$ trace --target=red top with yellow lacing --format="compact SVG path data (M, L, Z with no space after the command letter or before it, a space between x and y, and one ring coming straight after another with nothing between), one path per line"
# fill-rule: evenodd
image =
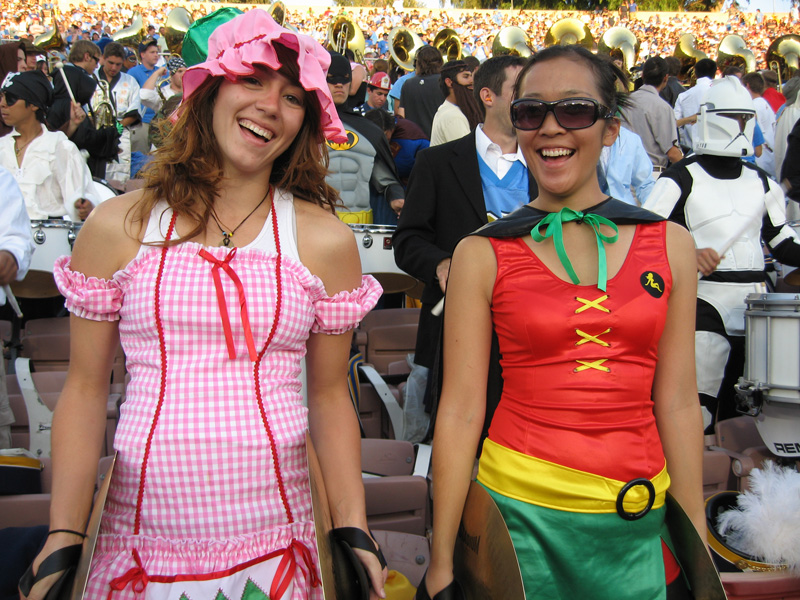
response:
M665 322L672 281L665 245L666 223L638 224L628 255L620 271L608 281L606 293L593 286L574 285L555 276L520 238L490 238L499 264L492 302L493 321L499 340L504 383L503 396L490 424L489 439L509 449L577 470L624 482L639 477L651 478L663 470L665 461L655 421L651 393L657 357L657 347Z

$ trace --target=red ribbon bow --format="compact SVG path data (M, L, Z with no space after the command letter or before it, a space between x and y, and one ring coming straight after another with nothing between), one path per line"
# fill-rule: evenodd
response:
M241 317L250 360L254 362L258 359L248 315L244 288L240 279L233 269L229 264L236 254L238 248L233 248L223 260L219 260L203 248L198 254L204 259L213 264L212 273L228 351L229 359L235 359L235 350L231 325L221 281L220 269L224 270L236 287L239 301Z
M149 581L147 574L144 569L139 555L135 547L132 551L133 559L137 566L132 568L122 575L114 579L109 583L110 589L107 596L107 600L111 600L112 596L115 591L121 591L130 584L133 591L138 594L143 593Z

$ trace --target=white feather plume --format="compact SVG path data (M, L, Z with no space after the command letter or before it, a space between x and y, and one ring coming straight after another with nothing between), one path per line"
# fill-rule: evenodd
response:
M750 490L738 495L737 506L719 514L717 522L719 532L726 537L727 545L760 561L772 564L785 564L795 574L800 576L800 474L795 468L781 467L767 460L760 469L754 469L750 474Z

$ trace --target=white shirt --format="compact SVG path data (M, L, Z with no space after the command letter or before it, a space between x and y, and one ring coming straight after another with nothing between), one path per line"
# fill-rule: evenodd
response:
M701 104L704 96L710 87L713 79L706 77L700 77L693 87L678 95L673 109L676 121L699 113ZM688 148L693 148L694 134L694 124L687 124L679 129L681 143Z
M483 124L479 124L475 131L475 139L477 152L480 157L494 173L499 179L503 179L512 166L514 162L519 161L527 168L527 163L518 145L516 152L503 154L499 145L493 142L483 131Z
M0 251L8 251L13 255L18 265L17 280L21 281L26 275L30 266L31 258L35 248L32 237L32 230L22 194L12 174L7 169L0 167L0 221ZM6 303L6 294L0 286L0 307Z
M772 178L777 179L775 169L775 161L773 151L775 143L775 133L776 125L775 114L767 101L761 97L757 97L753 99L756 112L756 118L764 136L765 141L761 156L756 158L756 164L767 172Z
M50 132L42 125L42 134L30 142L25 151L22 164L18 167L14 147L15 138L20 134L15 130L0 139L0 164L12 173L23 195L29 218L34 221L65 216L74 221L80 220L73 203L83 197L96 205L101 201L94 193L92 176L79 150L66 136L63 132Z
M135 110L143 114L140 99L140 87L137 81L131 76L121 71L120 77L113 89L110 90L110 95L109 102L114 106L117 117L120 121L126 113ZM98 83L98 85L91 99L92 108L96 108L103 99L104 95Z
M140 88L140 97L141 103L144 107L149 108L157 112L160 110L164 102L156 89L150 89ZM167 84L160 88L165 99L168 99L177 93L171 89L171 85Z

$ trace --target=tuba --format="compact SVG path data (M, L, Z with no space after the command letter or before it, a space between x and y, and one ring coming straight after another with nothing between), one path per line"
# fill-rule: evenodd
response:
M186 8L179 6L171 10L167 16L165 23L166 32L164 37L167 47L172 54L176 55L180 55L184 38L193 21L190 13Z
M269 7L268 12L273 19L279 26L284 27L286 19L286 8L283 2L279 0L272 3Z
M410 72L414 70L414 60L416 52L425 45L419 36L406 27L401 26L392 29L389 35L390 43L390 54L393 62L406 71Z
M746 73L752 72L756 70L756 61L754 53L746 47L746 42L740 35L730 34L724 37L720 43L718 49L717 65L721 72L730 66L736 66L744 68Z
M695 47L696 37L692 34L682 34L672 55L681 60L681 74L688 77L689 79L694 80L694 66L698 60L707 58L706 54Z
M341 15L333 20L328 29L326 47L329 49L344 55L346 50L349 49L354 53L355 62L364 64L365 39L361 30L353 19L345 15Z
M519 56L525 58L530 57L533 53L530 47L529 39L524 30L519 27L513 26L509 26L500 30L495 36L492 45L492 57L507 55Z
M112 127L116 126L117 119L114 107L110 101L110 88L108 82L102 79L97 79L97 88L101 91L102 97L96 102L92 103L93 122L96 129L102 129L108 127Z
M766 56L768 67L772 70L776 71L778 75L779 89L784 81L792 77L792 75L800 66L798 63L800 56L800 36L795 34L788 34L777 38L771 43L767 51Z
M57 13L55 9L52 10L52 29L46 31L34 38L33 43L37 48L45 53L52 51L59 51L64 50L66 44L59 30L57 18Z
M577 18L564 18L553 24L547 32L545 38L544 46L580 44L591 51L594 46L594 38L589 28L584 22Z
M431 45L439 50L442 55L445 62L459 60L462 58L462 44L455 30L448 28L439 31L432 41Z
M112 40L120 43L124 46L131 48L138 54L138 46L146 36L146 30L141 13L135 12L133 16L131 25L113 34Z
M617 26L609 29L602 35L598 43L598 53L610 55L617 50L622 53L624 67L629 73L636 62L640 48L640 44L635 35L625 27Z

